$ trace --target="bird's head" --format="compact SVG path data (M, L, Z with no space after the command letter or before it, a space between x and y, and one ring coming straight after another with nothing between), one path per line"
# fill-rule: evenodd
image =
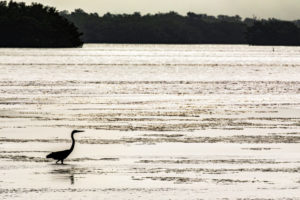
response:
M72 133L73 134L80 132L85 132L82 130L73 130Z

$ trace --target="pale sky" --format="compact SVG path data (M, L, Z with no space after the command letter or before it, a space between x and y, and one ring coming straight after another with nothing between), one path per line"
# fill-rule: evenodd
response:
M59 10L67 10L71 11L77 8L81 8L87 12L96 12L102 15L105 13L110 12L115 14L128 13L132 13L136 11L143 13L141 14L174 11L184 15L189 11L197 13L205 13L211 15L220 15L218 14L235 15L237 14L243 17L251 17L255 16L259 18L269 18L273 17L281 19L285 19L289 20L300 19L300 0L32 0L15 0L18 1L22 1L27 3L38 2L55 7Z

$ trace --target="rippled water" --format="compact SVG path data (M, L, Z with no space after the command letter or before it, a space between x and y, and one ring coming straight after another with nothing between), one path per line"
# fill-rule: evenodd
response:
M90 44L77 49L0 49L0 199L63 199L67 198L78 199L84 198L121 199L212 199L220 198L241 199L263 198L268 199L300 199L300 82L300 47L259 47L223 45L112 45L106 44L98 45ZM53 161L44 159L48 152L70 148L70 133L71 129L85 129L85 133L76 135L77 143L74 151L66 161L67 165L55 165Z

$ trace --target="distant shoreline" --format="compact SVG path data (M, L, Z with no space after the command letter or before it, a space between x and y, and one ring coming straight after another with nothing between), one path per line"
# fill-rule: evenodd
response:
M189 12L185 17L175 12L152 14L154 15L142 15L137 12L130 14L112 14L108 13L102 16L98 16L95 12L89 14L80 9L76 9L75 11L70 13L65 11L59 13L78 27L79 31L83 33L82 40L86 43L113 43L118 44L122 43L129 44L247 44L252 45L293 46L300 46L300 21L283 21L275 19L262 20L258 20L254 18L247 18L243 19L239 16L230 16L220 15L216 17L203 14L197 14Z
M198 14L190 12L185 16L180 15L175 12L142 15L137 12L130 14L107 14L100 16L96 13L87 13L81 9L77 9L73 12L64 11L59 12L54 8L35 3L28 5L11 1L7 3L2 1L0 4L0 48L69 48L73 47L80 48L85 43L89 43L134 44L184 44L182 45L195 44L246 45L275 46L300 46L300 21L283 21L275 19L264 19L258 20L254 18L248 18L242 19L239 15L233 16L220 15L216 17L203 14Z

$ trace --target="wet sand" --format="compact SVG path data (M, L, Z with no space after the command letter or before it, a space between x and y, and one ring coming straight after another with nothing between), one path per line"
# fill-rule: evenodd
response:
M0 199L300 199L300 84L300 48L290 47L277 47L275 54L270 47L196 45L87 45L80 49L42 49L0 49ZM77 142L74 151L69 158L65 160L66 165L56 165L54 161L44 158L49 152L67 149L71 146L70 133L72 129L82 129L86 131L75 136Z

